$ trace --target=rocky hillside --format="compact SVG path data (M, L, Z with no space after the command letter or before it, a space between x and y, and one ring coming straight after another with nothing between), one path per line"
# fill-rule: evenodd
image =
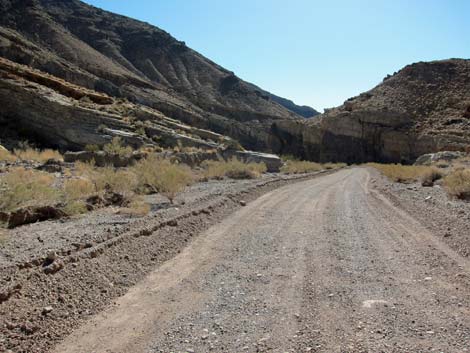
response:
M312 121L292 121L274 122L272 129L277 148L276 152L289 153L313 160L354 162L373 161L411 162L422 154L444 150L468 150L470 145L470 60L458 59L417 63L407 66L392 76L388 76L377 87L356 97L348 99L343 105L328 111Z
M280 119L294 120L316 112L307 108L297 106L291 102L272 95L240 79L233 73L210 61L164 31L148 24L100 10L77 0L0 0L0 55L15 62L28 65L78 85L116 97L125 97L131 101L156 109L166 115L191 125L232 136L251 149L269 149L269 128L273 122Z

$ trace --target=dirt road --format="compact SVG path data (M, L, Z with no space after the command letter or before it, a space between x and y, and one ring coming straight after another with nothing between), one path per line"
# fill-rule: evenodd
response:
M354 168L280 188L259 198L198 237L180 254L156 270L145 280L117 301L116 305L96 317L64 341L55 351L61 353L108 352L321 352L470 352L470 266L468 260L458 255L411 217L395 207L371 187L369 170L361 168Z

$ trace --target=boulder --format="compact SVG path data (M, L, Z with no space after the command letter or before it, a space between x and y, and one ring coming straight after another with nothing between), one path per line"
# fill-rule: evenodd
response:
M35 168L38 170L43 171L50 173L58 173L62 172L63 168L63 162L53 159L49 159L43 164Z
M200 165L205 161L209 160L216 161L222 158L218 152L214 151L199 151L197 152L179 152L175 153L171 152L164 152L160 155L165 158L169 158L171 160L175 160L179 163L186 164L192 168L196 167Z
M253 162L258 163L265 163L268 172L279 172L281 167L283 163L279 156L272 154L250 151L236 151L228 150L223 152L223 156L226 160L234 157L247 163Z
M431 153L422 155L416 159L415 163L413 164L418 165L430 165L439 161L451 162L453 160L461 158L465 156L466 154L462 152L454 151L440 151L442 152Z

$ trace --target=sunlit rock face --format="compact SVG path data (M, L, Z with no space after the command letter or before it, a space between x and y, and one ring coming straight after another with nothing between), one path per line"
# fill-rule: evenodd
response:
M369 161L398 162L412 162L422 154L445 150L450 151L467 151L470 144L470 60L453 59L426 63L422 62L407 66L392 76L385 78L383 82L373 89L356 97L347 100L343 105L329 110L311 121L283 121L272 123L272 145L275 152L293 154L308 159L322 161L342 161L351 163Z

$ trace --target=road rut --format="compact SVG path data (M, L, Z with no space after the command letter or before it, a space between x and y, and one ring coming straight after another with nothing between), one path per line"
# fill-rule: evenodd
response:
M468 260L458 255L409 215L393 206L388 200L370 186L370 174L366 168L352 168L277 189L257 199L199 236L180 254L157 269L117 301L116 305L93 318L56 348L59 353L108 352L316 352L464 352L470 350L470 266Z

